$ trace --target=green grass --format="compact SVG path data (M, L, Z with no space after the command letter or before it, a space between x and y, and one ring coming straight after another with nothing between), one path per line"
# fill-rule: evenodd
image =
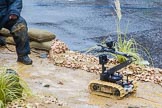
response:
M0 108L4 108L7 104L7 103L12 101L16 99L22 98L23 96L27 96L31 95L31 92L27 85L16 73L16 72L10 69L1 69L2 72L0 72Z
M144 61L142 57L138 54L138 45L134 39L133 38L126 40L126 38L122 38L122 35L118 35L118 40L116 44L115 42L115 49L118 51L123 52L132 56L133 56L133 57L136 61L135 62L136 64L140 64L141 61ZM126 58L122 56L118 55L115 55L117 59L119 62L123 62L126 61Z
M126 53L132 56L136 59L135 64L144 65L145 65L146 61L142 58L143 57L139 55L139 51L141 51L145 53L151 61L152 63L150 64L154 65L153 64L151 57L148 51L142 46L136 42L134 38L127 39L127 35L125 34L127 34L128 26L129 22L128 22L125 33L123 34L122 34L120 26L120 23L122 16L120 5L120 0L115 0L115 8L114 8L116 13L117 19L116 17L117 33L117 38L118 38L116 43L115 44L115 49L118 51ZM119 62L122 62L126 60L126 58L122 56L118 55L115 55L115 56Z

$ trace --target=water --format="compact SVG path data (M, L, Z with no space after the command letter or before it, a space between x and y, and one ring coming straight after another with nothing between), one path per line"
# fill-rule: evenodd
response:
M104 36L108 36L116 32L116 18L114 8L114 0L24 0L24 7L22 12L22 16L26 19L30 28L36 28L45 29L52 32L56 34L57 38L65 42L71 50L75 50L82 51L95 45L96 45L96 41L93 40L93 38ZM121 26L122 32L131 33L139 33L146 30L150 30L162 28L162 1L160 0L121 0L122 14ZM152 38L148 37L150 40L154 40ZM143 45L147 47L147 43ZM146 31L145 34L148 35ZM158 45L155 46L158 47ZM158 58L160 57L155 57Z

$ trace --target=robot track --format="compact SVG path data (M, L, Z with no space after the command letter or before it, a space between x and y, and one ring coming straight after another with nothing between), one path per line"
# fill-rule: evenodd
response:
M91 94L93 94L97 95L111 98L120 99L127 95L128 94L136 91L137 86L136 83L133 83L133 87L134 86L131 92L125 91L125 90L122 86L115 83L107 82L99 80L94 80L90 82L89 86L89 90Z

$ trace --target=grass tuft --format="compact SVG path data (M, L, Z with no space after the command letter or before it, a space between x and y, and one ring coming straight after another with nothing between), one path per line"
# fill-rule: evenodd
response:
M151 57L146 49L136 42L135 39L132 38L128 39L127 40L127 35L126 35L128 27L127 25L125 34L122 34L120 27L120 23L122 15L121 9L120 6L120 2L119 0L115 0L115 10L117 17L116 24L117 22L117 42L115 44L115 49L118 51L126 53L133 56L136 59L135 64L144 65L145 65L146 62L144 62L145 60L139 55L138 51L142 49L144 53L145 52L146 53L149 59L151 59L151 61L152 61ZM122 62L126 60L126 58L122 56L118 55L115 55L115 56L119 62ZM153 66L153 61L152 64Z
M23 96L27 96L31 95L31 92L27 85L18 75L14 70L10 69L4 69L6 68L2 69L1 68L0 77L0 108L2 108L6 106L8 102L10 102L16 99L19 99L23 97Z

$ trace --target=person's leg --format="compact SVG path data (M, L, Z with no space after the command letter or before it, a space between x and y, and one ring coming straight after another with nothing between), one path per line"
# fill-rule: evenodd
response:
M6 23L4 27L10 30L10 31L13 36L14 40L16 44L16 51L18 56L18 60L16 61L21 62L28 65L31 64L32 64L32 60L28 57L28 54L30 54L29 38L28 35L27 30L28 32L27 24L25 20L25 18L24 20L21 16L18 20L14 20L16 21L11 20Z

